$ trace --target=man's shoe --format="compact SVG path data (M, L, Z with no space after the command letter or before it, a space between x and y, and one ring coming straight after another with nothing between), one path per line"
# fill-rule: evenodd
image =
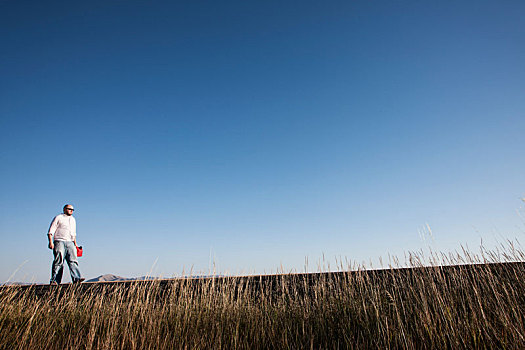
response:
M86 280L84 279L86 278L81 278L74 282L76 284L77 283L81 283Z
M50 285L54 286L58 286L58 283L56 281L52 281L51 283L50 281Z

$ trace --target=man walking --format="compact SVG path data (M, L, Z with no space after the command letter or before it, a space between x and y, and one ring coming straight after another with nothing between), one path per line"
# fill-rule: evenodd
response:
M85 280L82 276L78 267L76 247L77 247L76 238L76 221L72 214L74 210L73 205L67 204L63 207L63 214L56 215L50 225L47 236L49 241L48 247L53 250L54 258L52 265L50 283L55 285L60 284L62 278L64 258L67 261L71 276L72 283L79 283Z

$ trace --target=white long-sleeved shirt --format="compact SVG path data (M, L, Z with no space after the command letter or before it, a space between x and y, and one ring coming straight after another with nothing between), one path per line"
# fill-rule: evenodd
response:
M60 214L55 216L50 226L48 231L48 235L52 235L54 241L71 241L75 240L76 236L76 221L73 216L69 216L65 214Z

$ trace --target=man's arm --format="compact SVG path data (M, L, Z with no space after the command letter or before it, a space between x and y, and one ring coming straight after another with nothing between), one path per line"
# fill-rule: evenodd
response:
M53 238L52 240L53 236L53 235L49 233L48 232L48 236L47 234L49 242L48 245L49 249L53 249L54 247Z
M76 237L77 233L76 232L76 220L73 216L72 218L73 219L72 221L70 229L71 231L72 239L74 243L75 246L77 246Z
M52 221L49 228L47 236L48 236L48 241L49 241L48 245L49 249L54 249L53 236L56 231L58 224L58 216L56 216Z

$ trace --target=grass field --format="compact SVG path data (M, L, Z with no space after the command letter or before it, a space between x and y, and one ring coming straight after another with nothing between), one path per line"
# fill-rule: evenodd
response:
M525 348L525 268L523 252L511 246L507 250L473 255L466 251L453 255L433 254L429 259L415 253L408 259L410 266L402 269L368 270L360 268L332 273L193 279L98 284L66 285L37 291L36 287L5 287L0 289L0 349L9 349L251 349L281 348L285 349L406 348L412 349L473 348Z

